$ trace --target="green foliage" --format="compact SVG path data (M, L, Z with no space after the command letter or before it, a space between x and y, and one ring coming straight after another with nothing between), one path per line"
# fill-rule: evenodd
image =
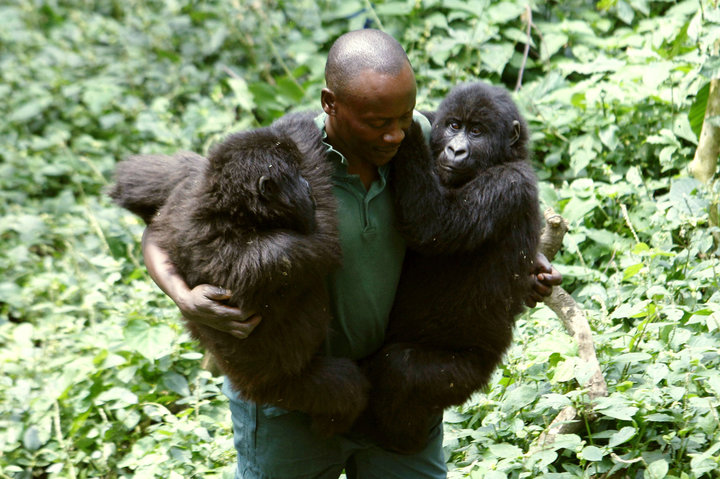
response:
M0 4L0 113L0 337L0 477L222 477L231 475L234 459L228 409L217 380L199 367L200 352L183 332L174 305L150 282L139 257L140 222L109 203L103 192L117 160L133 152L203 151L229 131L267 124L289 110L318 108L325 55L334 38L347 30L375 25L393 34L406 48L417 73L420 108L433 108L453 84L478 78L514 89L520 76L522 87L515 96L531 125L534 163L542 180L542 201L567 217L571 227L556 265L564 274L564 286L584 306L594 331L597 351L610 391L596 406L597 419L587 421L582 433L558 438L551 449L531 453L529 447L562 407L589 408L584 388L591 374L552 312L538 307L519 320L516 343L487 391L446 415L446 442L452 477L517 478L625 477L716 478L720 456L720 353L717 229L707 212L718 204L718 185L703 186L688 178L684 168L693 155L705 111L708 81L720 75L720 62L709 53L720 37L720 11L712 0L530 2L477 0L318 0L123 2L112 0L58 2L39 0Z

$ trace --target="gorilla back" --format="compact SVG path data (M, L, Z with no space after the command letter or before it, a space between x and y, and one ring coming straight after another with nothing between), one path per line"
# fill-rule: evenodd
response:
M414 124L393 163L393 178L400 228L409 246L390 321L386 344L365 362L364 367L373 386L368 413L363 418L365 429L386 448L408 453L419 450L426 444L429 430L445 408L466 401L473 392L485 386L511 342L515 316L522 311L531 287L530 277L539 238L540 224L536 179L527 159L527 126L507 93L501 89L478 83L456 87L433 115L430 151L426 146L418 125Z
M317 354L326 336L330 318L327 294L324 283L326 275L340 263L335 207L329 179L330 175L321 142L314 149L304 145L302 153L295 142L274 127L232 134L210 152L209 160L199 174L185 178L174 187L149 227L158 245L168 252L172 262L191 288L200 284L213 284L232 291L230 304L262 315L262 321L247 339L237 339L226 333L195 322L185 321L187 328L212 353L233 387L249 400L310 413L317 431L329 435L347 429L365 405L368 385L356 364L344 358L330 358ZM133 183L119 177L117 182Z

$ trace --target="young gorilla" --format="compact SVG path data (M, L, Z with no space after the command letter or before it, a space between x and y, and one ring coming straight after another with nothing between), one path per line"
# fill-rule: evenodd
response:
M348 359L321 356L318 351L326 336L330 318L324 279L340 262L335 203L329 180L329 166L321 143L298 145L279 129L270 127L231 135L211 151L208 160L194 154L182 153L172 157L134 156L118 166L115 185L109 194L121 205L142 216L154 232L159 246L167 251L173 263L190 287L200 284L218 285L232 291L231 304L262 315L263 320L248 339L237 339L229 334L195 322L185 321L187 328L213 355L233 386L251 401L306 412L313 418L313 425L321 434L330 435L347 430L366 404L368 384L356 364Z
M357 426L385 448L405 453L416 452L426 445L428 432L445 408L465 402L473 392L485 386L511 341L515 316L520 313L531 290L531 272L539 239L540 223L536 178L527 160L527 126L507 92L499 88L479 83L457 86L441 104L436 113L427 115L432 118L431 151L425 146L419 126L414 123L393 163L393 177L400 229L409 244L384 346L362 365L372 384L369 407Z

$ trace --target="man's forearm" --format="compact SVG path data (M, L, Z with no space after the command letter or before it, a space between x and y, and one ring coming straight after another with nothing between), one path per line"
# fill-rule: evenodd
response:
M142 241L142 247L143 257L149 274L153 280L160 288L166 294L177 304L180 298L185 294L189 292L189 288L185 281L177 272L166 251L162 249L155 243L150 229L146 228L143 234Z

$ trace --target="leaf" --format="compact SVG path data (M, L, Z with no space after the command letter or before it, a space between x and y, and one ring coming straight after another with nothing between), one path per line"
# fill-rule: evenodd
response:
M707 202L704 198L698 197L697 192L700 187L700 183L696 179L687 177L673 180L670 189L669 198L674 207L685 214L693 216L704 216L707 206Z
M581 222L587 215L599 205L598 201L594 197L587 199L582 199L578 197L573 197L565 206L562 212L564 218L571 223Z
M172 371L168 371L163 375L162 380L166 387L170 390L184 397L190 396L190 392L187 380L184 376Z
M511 444L504 443L500 444L494 444L489 446L489 449L492 454L498 457L506 459L515 459L523 456L523 451L517 446Z
M405 1L397 1L395 2L390 2L381 4L376 7L378 16L379 15L398 16L403 15L407 15L411 13L413 9L413 4L409 2Z
M528 385L522 385L510 391L506 396L503 402L503 411L519 410L535 401L538 395L537 389L535 387Z
M555 441L552 445L553 450L566 449L572 451L576 451L581 446L582 442L581 438L577 435L573 434L560 434L555 437Z
M53 101L51 96L45 93L22 104L17 108L11 111L7 117L7 121L19 123L24 123L37 118L51 105Z
M167 326L162 324L152 326L146 322L141 320L131 320L125 328L124 333L125 344L128 348L141 354L151 360L156 360L168 354L172 351L172 346L175 339L175 334L174 330Z
M571 404L571 400L562 394L550 393L551 394L546 394L538 401L537 406L540 409L552 408L553 409L559 410Z
M634 406L630 406L626 400L617 396L610 396L612 397L597 398L596 410L606 416L621 420L632 421L634 415L638 412L638 408Z
M626 442L635 436L637 432L635 428L631 427L625 427L618 431L611 436L608 443L608 448L614 448Z
M138 403L138 397L127 388L117 387L113 387L97 396L96 401L98 404L113 403L115 408L121 408L130 405L134 405Z
M542 58L546 61L568 43L569 39L566 34L558 32L550 32L550 33L543 35L542 42L539 49Z
M40 438L40 433L39 429L35 426L29 426L25 431L22 439L23 447L29 451L35 451L39 449L44 443Z
M669 465L665 459L659 459L649 464L646 470L645 479L661 479L665 478L669 470Z
M617 136L619 129L617 125L611 125L599 131L599 137L602 142L609 150L613 150L617 148L619 144L619 140Z
M595 446L587 446L580 452L579 457L583 459L594 462L602 460L605 454L602 449Z
M501 74L510 60L514 52L514 48L512 44L508 43L498 44L493 44L490 43L482 45L480 53L482 63L486 66L489 71Z
M108 108L123 94L123 90L117 85L115 80L103 78L95 78L86 82L83 87L82 99L92 114L99 115Z
M227 80L228 84L231 88L240 108L247 112L251 111L256 106L253 100L253 96L248 87L247 82L243 79L234 77Z
M610 314L610 319L615 319L632 318L641 317L646 315L646 308L651 301L647 300L628 303L623 303Z
M644 263L638 263L633 265L632 265L624 269L623 274L623 280L626 280L634 276L640 272L643 268L645 266Z

